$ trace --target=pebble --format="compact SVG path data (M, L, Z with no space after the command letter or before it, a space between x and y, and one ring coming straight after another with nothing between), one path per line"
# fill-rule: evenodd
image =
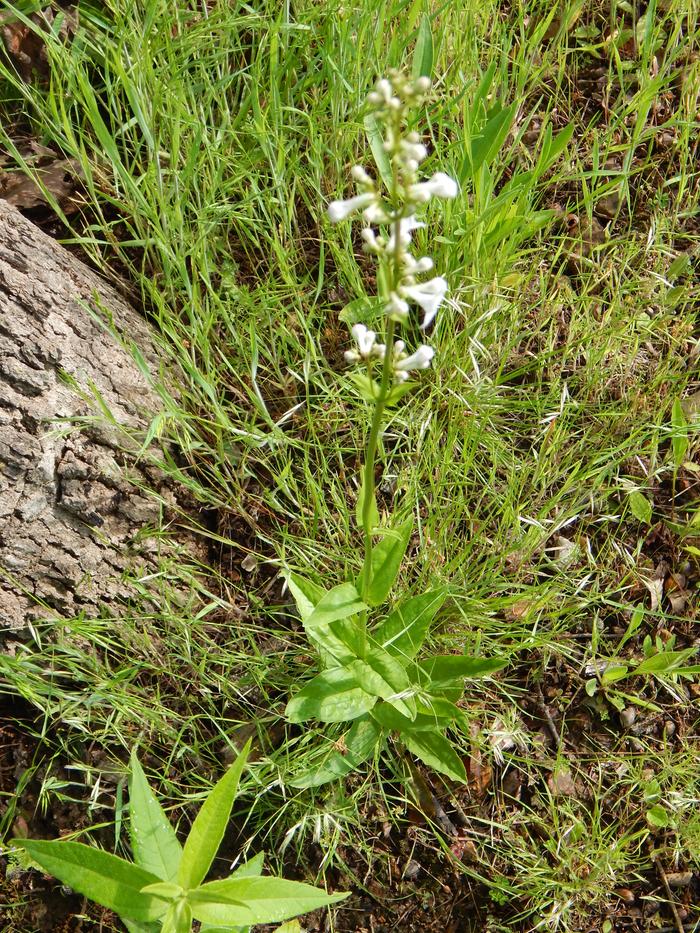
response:
M625 729L629 729L635 721L636 717L636 709L633 707L628 707L620 712L620 720L622 725Z

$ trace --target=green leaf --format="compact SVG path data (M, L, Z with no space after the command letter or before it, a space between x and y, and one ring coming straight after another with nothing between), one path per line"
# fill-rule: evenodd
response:
M352 720L369 711L376 702L376 697L372 696L361 689L352 675L342 668L331 668L314 677L286 706L286 717L290 722L299 723L312 719L317 719L323 722L339 722Z
M625 678L628 676L629 670L628 665L623 664L606 667L600 675L600 680L602 684L610 684Z
M674 463L676 470L680 469L684 461L688 449L689 441L687 431L687 424L680 399L676 398L673 403L671 417L671 422L674 429L672 440Z
M366 132L378 171L387 189L391 192L393 184L393 176L391 162L387 153L384 147L384 140L381 127L376 117L373 113L368 113L364 118L364 124Z
M355 587L348 582L335 587L326 593L316 606L314 610L303 622L307 634L312 641L328 652L342 664L352 660L353 656L341 640L330 630L330 623L351 617L367 610L367 605L361 600Z
M349 327L357 323L361 323L368 324L382 312L383 304L381 300L375 297L363 296L349 302L338 314L338 319Z
M672 673L678 672L684 662L696 654L697 648L691 648L689 649L674 651L665 651L659 652L643 660L632 673L635 675L651 673L653 674Z
M404 716L388 703L379 703L371 712L371 717L386 730L403 734L408 732L412 733L421 732L434 732L447 727L457 716L453 715L446 717L437 717L433 714L417 713L416 717L412 720Z
M663 806L659 805L655 805L648 810L646 814L647 820L652 827L657 828L665 828L669 826L670 820L669 814Z
M637 489L629 493L628 498L630 508L634 516L643 524L650 524L652 517L652 506L648 499Z
M418 34L412 62L412 76L414 80L420 77L432 78L433 60L433 39L432 35L430 17L424 13L418 30Z
M288 573L285 578L288 586L295 600L302 621L308 618L312 613L317 605L326 593L324 589L313 582L295 573Z
M355 770L372 755L381 737L381 729L366 716L355 721L343 738L344 751L337 750L338 743L329 743L332 750L324 763L314 766L288 781L290 786L298 788L317 787L343 777Z
M398 574L399 569L407 548L413 525L412 517L400 525L397 529L387 532L385 537L372 548L370 578L369 582L364 580L364 572L360 575L359 588L368 604L375 607L385 601Z
M358 495L356 507L356 518L357 524L360 529L364 529L363 517L363 513L365 501L365 479L363 470L362 479L362 483ZM375 495L373 490L369 514L369 531L380 524L380 517Z
M185 844L178 874L178 882L186 889L194 888L201 883L208 871L219 847L227 826L241 775L250 751L251 742L250 738L241 752L226 773L212 789L202 805L192 826Z
M433 618L446 600L447 590L442 587L408 599L390 614L377 628L373 633L373 637L390 653L396 656L414 658L422 646Z
M129 783L130 819L130 840L136 864L164 881L174 881L177 875L182 853L182 848L171 825L148 783L135 752L131 752L131 771Z
M458 782L466 783L466 773L464 765L447 738L434 729L432 731L410 732L401 732L402 740L410 751L418 758L431 768Z
M234 870L230 877L255 877L261 875L264 863L264 852L260 852L251 859L243 863Z
M321 889L295 881L265 876L256 878L230 879L210 882L190 892L189 897L195 919L208 923L240 925L245 924L249 925L279 922L343 900L348 894L328 894Z
M166 912L167 906L162 900L141 893L141 888L160 881L157 876L110 853L79 843L74 842L14 839L13 843L27 852L31 858L47 872L79 893L128 920L141 921L156 920Z
M399 662L386 652L381 652L370 649L366 660L356 660L347 666L348 671L366 692L387 701L401 713L413 719L416 713L416 702L413 696L399 696L411 690L407 674Z
M297 920L293 920L283 924L274 931L274 933L303 933L301 926Z
M363 372L349 372L347 376L348 381L353 385L361 398L371 404L375 403L381 392L380 385Z
M190 905L187 901L181 900L170 906L163 921L161 933L191 933L192 923L192 911Z
M184 893L182 887L172 882L160 881L153 884L148 885L142 888L142 893L152 895L164 901L172 901L179 897Z
M488 676L502 669L507 663L505 659L489 658L479 658L457 655L449 655L445 656L435 656L419 662L419 666L429 678L431 684L440 684L460 678L478 678Z
M467 144L467 149L460 173L459 181L463 184L469 177L473 179L483 164L490 162L496 154L507 137L517 109L517 102L504 109L494 108L490 111L489 119L479 134Z

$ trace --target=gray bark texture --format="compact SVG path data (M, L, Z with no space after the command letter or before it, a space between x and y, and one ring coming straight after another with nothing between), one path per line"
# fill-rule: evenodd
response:
M93 385L119 424L142 431L160 405L141 372L117 339L87 311L90 306L103 319L107 310L111 327L133 340L151 366L158 358L146 323L116 291L4 201L0 200L0 630L16 630L39 618L65 618L82 610L94 615L106 609L116 614L129 595L128 574L153 565L156 542L138 531L159 525L161 505L156 497L138 490L139 485L155 490L164 502L176 505L176 494L155 471L139 464L125 452L123 433L107 419L94 417ZM84 419L82 426L71 425L71 419ZM77 392L71 380L85 391Z

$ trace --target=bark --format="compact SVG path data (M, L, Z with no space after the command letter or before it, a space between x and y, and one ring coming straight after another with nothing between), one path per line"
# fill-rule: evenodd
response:
M167 503L176 504L177 491L124 451L124 433L104 416L96 418L95 391L121 426L141 433L160 405L143 374L103 322L108 314L111 326L134 342L151 366L158 358L146 323L115 290L6 203L0 199L0 628L19 629L34 619L105 611L116 612L130 594L128 574L153 565L155 541L140 533L145 526L158 528L161 507L157 499L135 487L153 487ZM126 469L137 483L126 480ZM74 419L84 420L77 428Z

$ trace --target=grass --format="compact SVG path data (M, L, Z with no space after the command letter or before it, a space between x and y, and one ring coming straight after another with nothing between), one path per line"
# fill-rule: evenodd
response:
M239 831L248 843L362 889L389 864L376 840L383 820L401 834L419 796L402 760L373 765L343 788L291 796L282 787L286 761L313 754L315 735L286 730L281 710L291 691L308 676L310 657L281 587L280 567L343 575L360 566L351 513L367 416L340 364L348 336L337 312L372 284L349 227L331 228L323 204L348 191L350 165L370 158L361 118L365 93L390 66L409 67L425 11L430 12L436 94L428 114L433 152L425 167L460 176L464 193L420 242L452 287L432 338L440 360L411 401L397 409L383 438L382 504L416 514L418 532L399 584L405 593L445 582L453 598L433 638L442 648L511 655L506 674L464 698L475 735L461 737L465 757L495 771L488 791L459 800L477 859L454 858L433 813L416 851L472 880L476 928L582 930L619 912L621 887L659 899L652 850L672 865L699 867L691 695L638 679L628 690L683 725L671 740L648 714L649 729L631 737L604 696L595 707L582 702L586 663L615 654L635 606L645 607L638 633L620 651L637 656L646 633L691 644L693 609L650 608L643 581L662 557L676 573L692 556L698 442L689 429L672 424L671 405L696 390L699 41L697 3L488 3L294 4L197 4L113 0L103 6L81 4L80 27L70 42L46 36L51 80L26 84L4 63L2 146L21 164L19 141L28 136L79 162L84 198L79 213L64 217L65 237L106 274L127 277L161 341L164 366L155 379L164 404L148 435L173 443L177 454L149 454L206 509L211 569L166 564L116 628L108 617L37 625L31 640L0 660L5 692L26 702L25 726L41 743L24 779L47 809L87 795L90 822L111 820L125 754L136 742L153 750L149 764L173 804L200 798L244 729L257 731L262 756L249 775ZM499 143L475 170L468 143L486 123L485 101L511 107ZM673 820L663 831L648 824L643 771L653 771ZM544 739L529 699L539 684L560 734L559 751ZM559 761L572 771L575 791L561 794L547 783ZM493 759L503 724L525 737ZM632 511L634 490L652 505L650 525ZM686 430L690 441L681 464L675 464L672 441ZM22 795L4 803L3 831L15 821ZM568 126L572 137L552 159L551 146ZM512 774L519 776L520 798L507 792Z

